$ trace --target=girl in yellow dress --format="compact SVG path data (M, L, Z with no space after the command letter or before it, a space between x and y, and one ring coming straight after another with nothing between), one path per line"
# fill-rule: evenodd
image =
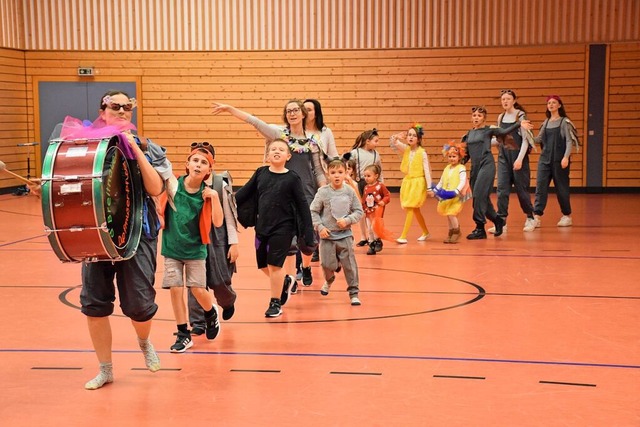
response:
M449 163L444 170L440 180L433 190L435 197L439 199L437 207L437 212L442 215L447 217L449 228L448 236L443 243L456 243L461 234L457 216L461 211L463 206L463 202L471 196L470 188L468 183L465 165L460 162L466 156L466 151L463 143L455 143L450 146L445 144L443 153Z
M390 144L402 157L401 170L405 175L402 181L400 191L400 199L402 208L407 212L404 227L401 235L396 241L402 244L407 244L407 237L414 215L422 231L421 236L416 240L423 241L429 237L429 232L420 210L426 199L427 193L431 191L432 183L431 172L427 152L422 146L423 129L420 124L416 124L407 131L393 135L390 139ZM407 143L402 142L403 138Z

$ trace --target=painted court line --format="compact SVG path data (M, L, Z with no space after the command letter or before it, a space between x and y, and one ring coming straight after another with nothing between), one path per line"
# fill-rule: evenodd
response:
M487 378L485 377L467 376L447 375L436 375L438 374L432 376L435 378L441 378L460 379L467 379L480 380L484 380Z
M288 357L342 358L367 359L409 360L424 361L443 361L512 364L535 365L564 366L587 367L611 368L640 370L640 365L611 364L562 361L526 360L479 358L472 358L429 356L391 355L349 354L315 353L280 353L258 352L236 352L214 351L190 351L185 354L196 355L255 356ZM83 349L69 349L65 350L57 349L0 349L0 353L89 353L93 354L95 350ZM132 353L139 354L140 350L114 350L113 353L128 354ZM174 354L167 350L157 352L163 354Z

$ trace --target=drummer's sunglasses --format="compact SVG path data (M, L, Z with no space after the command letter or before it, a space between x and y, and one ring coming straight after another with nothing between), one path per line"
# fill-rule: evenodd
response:
M110 103L109 105L108 103L108 108L112 110L117 112L118 111L122 108L125 112L129 112L133 110L134 106L132 103L126 104Z

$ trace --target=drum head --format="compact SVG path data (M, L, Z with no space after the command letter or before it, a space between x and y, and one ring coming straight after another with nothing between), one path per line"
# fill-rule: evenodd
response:
M104 188L102 190L103 205L106 225L109 231L109 236L119 255L125 259L130 258L135 252L138 246L142 228L143 185L139 168L136 161L126 159L123 153L117 145L110 145L105 154L102 183Z

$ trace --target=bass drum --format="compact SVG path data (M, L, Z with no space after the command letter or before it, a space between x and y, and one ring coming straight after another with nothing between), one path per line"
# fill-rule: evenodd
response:
M142 229L143 199L143 184L137 161L126 159L119 145L118 135L107 138L97 139L51 140L43 164L42 187L42 208L45 227L51 247L62 262L120 261L132 258L139 245Z

